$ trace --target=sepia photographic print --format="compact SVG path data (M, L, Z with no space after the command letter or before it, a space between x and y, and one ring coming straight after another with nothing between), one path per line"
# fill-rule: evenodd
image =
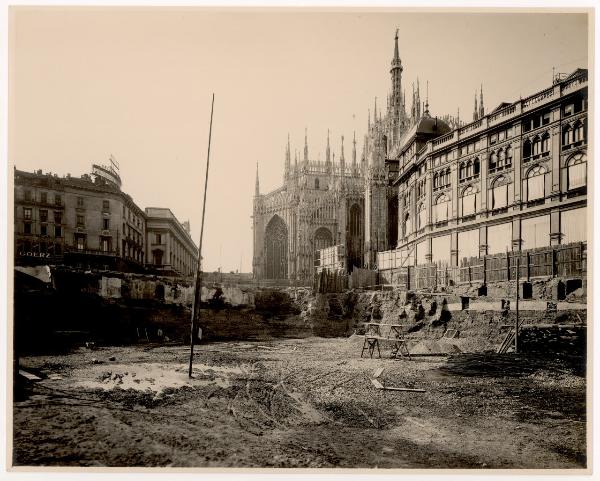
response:
M397 474L459 470L477 474L527 472L586 474L591 473L591 300L593 167L590 146L593 133L594 12L592 8L509 9L329 7L77 6L8 6L8 188L7 457L8 471L93 471L150 468L171 472L239 469L296 473L322 468Z

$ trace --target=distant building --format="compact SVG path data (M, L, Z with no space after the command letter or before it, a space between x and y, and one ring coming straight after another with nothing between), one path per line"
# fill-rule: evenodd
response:
M145 214L126 193L121 191L121 182L116 164L112 163L110 167L94 165L92 173L76 178L69 175L62 177L39 170L33 173L14 170L15 264L36 262L63 263L77 265L85 268L92 267L134 271L143 270L145 251Z
M153 270L168 274L193 277L196 273L198 257L198 249L191 237L189 220L181 224L169 208L150 207L145 209L146 221L146 242L148 246L146 260L146 266Z

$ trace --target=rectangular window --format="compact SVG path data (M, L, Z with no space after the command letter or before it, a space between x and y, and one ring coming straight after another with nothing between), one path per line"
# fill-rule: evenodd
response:
M103 228L104 230L108 230L110 227L110 219L105 219L107 218L103 219Z
M61 195L55 193L54 200L55 205L62 205L62 199Z
M567 104L569 105L565 105L563 110L564 114L564 116L569 116L573 114L574 112L574 104Z
M161 235L162 234L158 233L156 235L156 244L160 244L162 243L161 241L162 239L161 240Z
M77 226L84 226L85 224L85 219L83 215L77 215Z
M24 233L27 234L31 234L32 230L31 229L31 223L27 222L25 222L24 225Z
M587 226L586 209L585 207L579 208L561 212L560 216L561 230L561 243L565 244L573 242L582 242L587 241Z
M550 215L544 215L536 217L522 220L521 225L522 249L529 249L548 246L550 243Z
M75 238L75 243L77 250L81 250L80 251L85 249L85 236L81 235L76 235Z
M442 202L434 206L434 218L435 222L442 222L448 220L448 210L449 202Z
M43 203L47 203L47 193L45 192L41 192L40 197L41 195L41 202Z
M40 210L40 221L43 222L47 222L48 218L48 211L46 210Z
M24 219L27 220L31 220L32 218L32 209L30 208L24 208L23 211L24 215Z
M476 205L475 207L476 199L476 194L470 194L462 197L462 206L463 208L462 215L465 216L471 215L475 213Z
M55 237L62 237L62 227L59 225L55 225Z
M32 197L32 192L29 190L25 190L24 193L24 200L29 201L31 201Z
M45 236L47 235L47 225L45 224L41 224L40 229L40 235Z
M568 168L567 174L568 178L568 190L579 188L585 186L587 181L586 176L587 172L586 171L587 166L587 162L582 162L577 164L571 165Z
M493 197L492 202L492 209L498 209L503 208L507 206L508 192L508 185L501 185L503 186L494 187L492 193Z
M54 211L54 222L57 224L61 224L62 222L62 213L57 211Z
M84 201L83 197L77 197L77 207L82 208L84 205Z
M545 194L545 174L540 174L527 179L527 183L528 195L527 200L530 201L539 199L544 198Z
M459 249L458 257L459 265L462 258L479 257L479 229L473 229L468 231L458 232L458 251Z
M102 238L101 241L101 248L103 252L109 252L110 248L109 241L110 240L106 238Z
M450 262L451 239L451 235L445 235L432 238L432 262L441 262L447 264Z
M512 222L509 222L495 225L487 227L487 242L488 246L487 253L490 255L506 252L512 250Z
M549 124L551 119L551 114L549 113L547 113L543 115L542 120L542 125L547 125Z

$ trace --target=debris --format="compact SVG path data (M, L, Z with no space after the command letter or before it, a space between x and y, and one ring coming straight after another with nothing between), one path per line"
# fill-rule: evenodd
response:
M422 389L408 388L398 387L386 386L380 382L376 379L371 379L372 384L374 385L376 389L385 390L401 391L416 392L422 392L422 393L426 392L426 391Z
M116 359L116 357L114 356L112 356L107 359L110 361L115 361Z
M101 361L95 358L92 358L91 363L94 364L101 364L104 362L102 361Z
M377 379L382 373L384 369L385 368L381 367L374 372L373 377L375 379Z
M19 369L19 374L27 379L31 381L37 381L41 380L41 378L33 374L28 372L21 369Z

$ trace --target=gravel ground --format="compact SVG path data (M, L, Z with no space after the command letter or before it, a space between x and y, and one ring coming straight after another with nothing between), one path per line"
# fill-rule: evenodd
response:
M544 360L513 355L467 354L401 360L360 358L363 337L353 336L348 339L307 339L203 344L196 349L194 379L187 380L188 347L182 346L146 346L81 349L65 356L36 356L21 359L21 366L44 379L27 385L25 398L14 402L14 465L106 466L419 468L586 468L585 374L580 360ZM375 370L384 368L379 380L387 386L424 389L425 393L376 389L370 381Z

